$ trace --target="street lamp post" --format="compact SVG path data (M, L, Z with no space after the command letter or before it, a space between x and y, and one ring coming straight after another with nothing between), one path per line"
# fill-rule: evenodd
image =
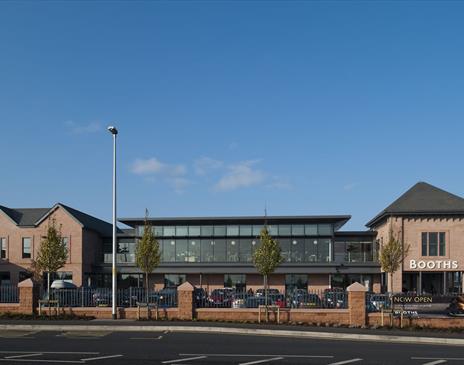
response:
M112 318L117 319L116 309L117 297L117 286L116 263L116 201L116 137L119 131L113 126L109 126L108 130L113 136L113 200L113 215L112 220L113 226L112 249Z

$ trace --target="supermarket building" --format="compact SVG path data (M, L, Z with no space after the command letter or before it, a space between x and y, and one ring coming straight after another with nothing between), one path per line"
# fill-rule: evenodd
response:
M329 288L345 288L356 280L372 291L410 291L434 294L463 291L464 251L464 199L425 183L418 183L367 223L368 231L343 231L342 227L350 219L350 215L310 216L269 216L266 221L271 234L280 244L284 260L270 278L270 285L284 293L299 288L322 290ZM253 290L262 287L262 278L253 266L252 255L259 242L259 233L264 223L264 217L186 217L182 218L148 218L161 246L162 256L161 264L149 277L150 287L174 286L186 281L209 290L226 286ZM49 219L53 218L61 226L70 254L67 263L56 276L71 281L77 285L111 286L111 225L96 218L62 204L56 204L53 208L37 209L13 209L0 206L0 284L15 283L28 276L28 268L37 251ZM143 275L135 264L135 247L143 232L145 218L120 218L119 222L131 228L118 230L118 286L143 286ZM401 267L389 283L378 262L379 249L388 241L391 232L405 245L410 245L410 250Z

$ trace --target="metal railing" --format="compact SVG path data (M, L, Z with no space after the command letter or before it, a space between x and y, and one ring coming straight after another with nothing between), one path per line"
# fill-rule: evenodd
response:
M292 293L282 294L276 289L269 289L267 304L281 308L310 309L343 309L347 308L348 297L346 291L324 290L317 291L313 290L308 291L300 289ZM194 293L194 300L197 308L258 308L266 304L266 298L263 289L259 289L255 292L249 291L239 291L229 288L216 289L208 293L202 289L196 289Z
M9 285L3 285L1 286L0 287L0 303L19 303L19 289L17 286Z
M90 288L83 287L72 289L51 289L49 293L45 291L42 293L41 298L43 300L57 301L60 307L108 307L112 305L112 292L111 288ZM144 288L134 288L121 289L117 289L117 306L122 307L137 307L140 303L156 305L159 308L164 308L177 307L177 293L176 289L164 289L157 291L149 289L148 294Z

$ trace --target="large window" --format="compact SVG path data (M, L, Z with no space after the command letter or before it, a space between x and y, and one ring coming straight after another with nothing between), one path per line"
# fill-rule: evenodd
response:
M226 262L226 240L222 239L216 239L214 242L214 262Z
M176 262L184 262L188 261L188 241L186 240L176 240L175 244L176 256Z
M136 243L134 242L118 242L117 245L117 262L120 263L134 263L135 261L135 255Z
M6 259L7 257L7 242L6 238L0 238L0 258L2 259Z
M245 291L246 289L246 275L244 274L225 274L224 277L224 287L229 287L234 288L238 291Z
M307 262L327 262L331 261L330 255L330 251L331 239L320 239L312 238L310 239L305 239L305 254Z
M214 240L210 239L202 239L201 242L201 262L213 262L214 260L214 247L215 243Z
M238 239L230 239L228 240L227 241L227 261L230 262L238 262L239 260L239 247L240 247Z
M423 232L421 236L422 240L422 256L446 256L446 236L445 232Z
M308 275L304 274L287 274L285 277L285 289L287 294L291 294L297 289L303 289L307 290L308 286Z
M166 262L174 262L176 257L176 241L174 240L163 240L163 248L162 253L163 261Z
M164 277L164 286L167 288L174 288L182 284L186 281L186 275L184 274L165 274Z
M22 237L22 258L29 259L27 258L31 258L31 238L24 237L23 239Z
M191 240L189 241L188 254L188 262L199 262L200 260L201 245L200 240Z

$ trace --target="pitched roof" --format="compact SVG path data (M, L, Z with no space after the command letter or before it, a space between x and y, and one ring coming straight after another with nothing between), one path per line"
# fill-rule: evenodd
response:
M464 199L427 183L423 182L419 182L412 187L365 225L371 227L386 216L391 215L425 215L429 214L444 215L464 215Z
M86 228L97 232L103 236L112 236L112 225L109 223L87 214L65 205L61 203L57 203L51 208L9 208L4 206L0 206L0 210L4 212L11 220L15 222L17 226L24 227L33 227L37 225L42 221L58 207L60 206L64 209Z

